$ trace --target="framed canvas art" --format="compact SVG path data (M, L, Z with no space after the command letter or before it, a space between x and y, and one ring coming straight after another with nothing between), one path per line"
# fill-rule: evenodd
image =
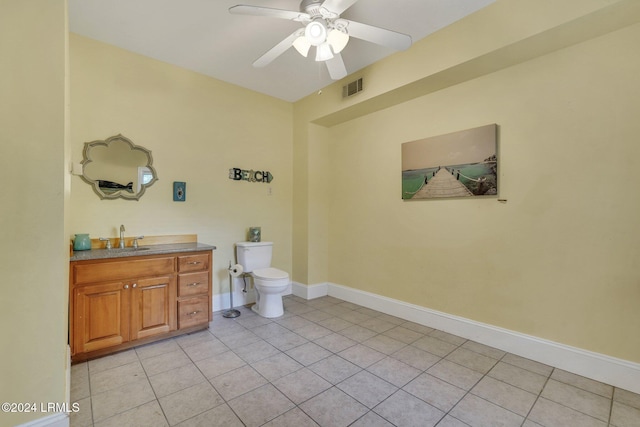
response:
M402 143L402 199L409 200L489 196L498 196L497 124L492 124L475 128L409 142Z

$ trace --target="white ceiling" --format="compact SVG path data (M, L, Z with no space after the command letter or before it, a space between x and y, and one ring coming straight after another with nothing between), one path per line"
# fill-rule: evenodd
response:
M215 78L288 101L295 101L332 83L324 64L315 62L311 55L307 58L300 56L295 49L290 49L265 68L254 68L251 64L268 50L302 25L296 22L266 17L231 15L227 10L239 0L69 0L69 24L71 32L210 76ZM342 14L343 18L409 34L414 42L486 6L496 0L359 0ZM342 54L347 70L350 74L393 53L391 49L352 38ZM245 4L299 11L299 0L240 0Z

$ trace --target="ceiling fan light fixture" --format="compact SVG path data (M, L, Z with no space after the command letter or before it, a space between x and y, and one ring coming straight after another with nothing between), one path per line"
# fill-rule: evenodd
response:
M304 35L303 35L299 37L293 42L293 46L302 56L307 57L310 49L311 48L311 44L308 40Z
M349 40L349 36L347 33L337 29L331 29L327 37L327 41L331 46L334 54L340 53L346 46Z
M311 45L315 46L319 46L326 41L327 37L327 27L321 20L317 19L308 24L305 29L305 36Z
M326 42L316 47L316 56L315 61L319 62L326 61L333 58L334 57L330 44Z

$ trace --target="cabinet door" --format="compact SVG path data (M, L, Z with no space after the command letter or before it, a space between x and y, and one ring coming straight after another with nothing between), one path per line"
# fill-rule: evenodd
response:
M175 276L165 276L138 280L131 284L132 297L131 308L131 339L136 339L143 338L171 331L176 329L176 286Z
M120 344L129 340L129 325L130 299L129 286L122 282L111 282L80 287L75 290L74 306L74 335L76 352L88 352Z

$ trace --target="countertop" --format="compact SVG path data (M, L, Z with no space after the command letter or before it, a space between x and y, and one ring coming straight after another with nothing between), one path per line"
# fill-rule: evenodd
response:
M83 251L74 251L72 256L70 257L70 261L78 261L117 258L123 258L136 256L151 255L166 254L182 252L191 252L209 250L216 250L215 246L197 242L195 243L161 244L144 246L142 245L137 249L130 248L121 249L117 248L111 249L95 249Z

